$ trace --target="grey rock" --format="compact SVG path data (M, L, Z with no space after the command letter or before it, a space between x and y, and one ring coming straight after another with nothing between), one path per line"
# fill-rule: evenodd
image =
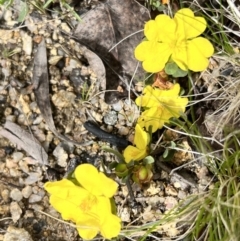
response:
M36 194L31 194L29 198L29 203L35 203L41 201L43 197Z
M32 193L32 187L30 186L26 186L26 187L22 189L22 194L24 198L29 198Z
M104 117L104 122L109 125L115 125L117 121L118 117L117 119L117 113L115 111L111 111L107 113Z
M21 152L16 152L12 154L12 157L15 162L16 162L20 161L23 157L23 153Z
M16 188L12 190L10 194L10 196L13 200L18 202L22 200L23 196L21 191L18 189Z
M41 177L41 173L34 172L30 172L28 173L29 175L24 181L25 185L30 185L37 182L40 178Z
M17 202L11 202L10 207L10 211L12 219L14 223L18 221L20 218L22 213L22 209L20 207Z
M33 241L33 240L30 235L25 229L13 227L14 226L9 226L6 233L5 233L3 241Z

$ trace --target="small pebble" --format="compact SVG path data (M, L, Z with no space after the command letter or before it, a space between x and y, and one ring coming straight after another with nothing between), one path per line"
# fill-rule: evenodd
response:
M24 198L29 198L32 193L32 187L30 186L26 186L26 187L22 189L22 194Z
M130 210L129 209L125 207L125 209L124 207L121 213L120 212L120 217L123 223L124 222L130 222Z
M29 172L29 168L27 162L23 160L22 159L19 163L19 165L20 169L24 172L27 173Z
M31 172L27 173L30 175L24 180L25 185L30 185L37 182L39 179L41 175L41 173Z
M5 234L4 233L4 237L3 241L33 241L33 240L30 235L26 230L22 228L18 228L11 226L9 226Z
M121 99L120 101L119 101L116 103L112 104L112 106L113 110L119 112L121 109L122 111L123 105L123 103Z
M43 117L42 116L38 116L38 117L34 119L33 124L33 125L37 125L41 123L43 119Z
M10 176L15 177L20 177L21 176L21 172L18 170L14 168L10 168L12 169L9 169Z
M178 198L182 200L186 198L186 192L185 192L181 190L179 190L178 194Z
M5 10L4 15L3 17L6 22L10 22L12 19L12 12L9 8L8 10Z
M41 201L43 197L36 194L31 194L29 198L29 203L35 203Z
M43 211L44 209L43 205L33 204L29 207L37 211Z
M175 189L171 186L167 186L165 189L166 194L172 196L177 196L178 194L179 193L175 190L177 189Z
M115 111L111 111L107 113L104 117L104 123L110 125L114 125L116 124L118 117L117 119L117 115Z
M13 200L18 202L22 200L23 196L21 191L19 189L15 188L11 191L10 196Z
M119 128L118 133L121 135L127 135L129 132L129 128L122 126L123 127Z
M22 213L22 209L20 207L17 202L11 202L10 207L10 211L12 219L14 223L18 221L20 218Z
M3 216L9 216L9 204L3 205L5 204L1 204L0 207L0 215Z
M169 196L167 197L166 198L164 203L167 211L168 210L169 210L175 207L178 203L177 199L173 197Z
M175 188L181 188L181 184L178 182L174 182L173 185Z
M4 110L4 113L5 117L11 115L12 113L12 108L8 107Z
M23 44L23 50L25 51L26 55L31 55L32 51L32 38L27 32L21 31L20 32L22 38Z
M21 152L16 152L12 154L12 157L15 162L16 162L20 161L23 157L23 153Z
M10 193L8 189L4 189L1 193L2 199L5 200L3 201L7 203L8 202L9 202Z
M66 152L63 148L61 144L60 144L54 149L53 154L57 159L57 161L58 165L62 167L66 167L67 165L68 154Z
M10 158L6 158L6 167L10 169L10 170L14 168L17 168L18 165L17 164L14 160Z

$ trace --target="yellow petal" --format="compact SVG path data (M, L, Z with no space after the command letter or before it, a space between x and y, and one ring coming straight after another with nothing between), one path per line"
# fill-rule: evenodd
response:
M109 215L101 226L101 233L103 237L107 239L111 239L118 236L120 232L121 228L121 219L116 216L112 214L110 215Z
M155 48L156 43L152 41L144 41L142 42L135 48L134 53L136 59L140 61L144 61L146 59L150 58L152 55L152 53L151 53Z
M74 173L76 178L83 188L95 195L102 195L102 191L100 187L99 186L99 173L97 169L93 165L89 164L81 164L76 168Z
M82 217L78 220L76 224L78 232L81 238L82 238L85 240L91 240L97 235L100 230L99 222L96 218L92 217L90 215L86 215Z
M175 39L176 31L176 22L167 15L163 14L159 14L155 19L156 25L157 23L158 35L158 41L164 42L168 42L168 43L174 40Z
M93 204L91 210L89 210L78 215L76 222L78 231L81 237L88 240L94 238L98 232L102 230L102 226L109 217L113 216L111 212L111 206L110 199L102 196L96 197L97 201Z
M107 177L106 176L106 175L100 172L99 174L100 180L99 187L101 184L102 190L102 195L104 195L104 196L109 198L114 197L112 196L116 193L118 186L118 184L116 182L111 179Z
M66 198L66 200L59 198L53 195L51 195L49 200L50 204L60 213L61 213L63 219L66 220L70 220L74 222L81 213L81 210L74 204L70 202Z
M63 219L68 220L72 220L73 222L76 218L82 211L80 208L81 207L81 203L85 201L83 200L88 200L89 194L86 190L80 187L76 186L72 187L62 187L62 189L57 193L52 194L49 199L50 203L56 210L62 214ZM62 193L67 193L66 197L62 196Z
M66 179L61 179L63 180L52 182L46 182L44 185L45 190L49 193L54 195L55 193L58 197L62 198L66 198L68 196L69 192L69 188L75 187L75 185L70 181Z
M146 108L156 107L160 105L165 102L174 97L178 97L179 95L180 88L179 84L174 84L172 88L168 90L162 90L158 88L154 88L151 86L147 86L144 88L143 95L138 97L136 100L136 104L139 106L148 107Z
M164 122L167 123L168 122L170 118L175 117L175 118L179 118L182 112L183 113L185 110L185 108L188 102L188 99L186 98L179 98L181 97L171 100L169 99L170 100L166 103L163 103L163 107L164 109L162 113L162 119L166 121Z
M148 72L158 72L164 68L166 63L168 60L172 52L172 49L170 49L168 44L164 43L160 43L153 41L143 41L143 42L139 44L136 48L134 52L135 54L135 58L140 61L143 61L143 68Z
M130 145L124 150L123 155L126 163L129 163L131 161L137 161L141 160L145 157L147 156L147 152L146 149L141 150L136 147Z
M101 175L98 171L93 165L87 164L80 164L75 170L75 176L78 181L82 186L84 188L94 195L108 195L106 196L112 195L111 196L116 192L117 188L117 183L112 180L113 179L108 178L101 173ZM108 186L108 190L106 190L106 186Z
M134 144L135 144L138 149L146 149L148 144L150 140L149 134L143 130L140 126L140 125L137 124L135 128Z
M161 128L162 128L163 124L164 124L164 120L161 119L161 112L159 107L153 107L143 112L141 116L138 119L138 124L142 127L146 127L144 128L149 129L150 125L152 127L152 131L153 133L157 130Z
M188 66L190 70L195 71L201 71L205 70L208 66L209 62L207 58L214 54L214 49L211 43L206 39L202 37L199 37L189 41L188 48Z
M148 85L144 88L143 93L143 95L139 96L135 101L138 106L143 107L149 107L158 106L159 104L158 98L161 94L159 93L157 87L155 90L152 86ZM161 90L160 91L161 93Z
M175 14L174 19L176 21L177 25L177 30L178 34L183 36L186 39L190 39L198 36L204 32L206 28L207 24L205 19L202 17L195 17L193 12L191 9L187 8L182 8L184 9L181 9Z
M164 67L172 53L172 49L170 48L168 43L163 43L155 42L157 43L152 43L152 47L153 46L151 50L148 50L148 56L143 62L143 69L148 72L152 73L156 73L162 70L163 70Z
M179 43L179 47L174 49L174 51L171 57L171 58L178 66L180 68L185 71L187 71L189 68L188 64L189 62L189 58L187 50L188 46L188 42L184 40L180 45Z
M211 43L206 39L202 37L200 37L187 41L186 42L186 48L181 48L175 49L175 50L172 56L172 60L183 70L187 70L189 69L197 72L198 71L202 71L206 69L208 65L209 62L207 58L211 56L214 52L214 49Z
M147 38L147 40L151 40L158 41L158 28L157 23L153 20L151 20L147 22L144 27L144 33Z

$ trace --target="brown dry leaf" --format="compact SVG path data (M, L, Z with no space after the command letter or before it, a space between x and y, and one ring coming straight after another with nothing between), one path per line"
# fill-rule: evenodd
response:
M83 21L78 25L74 33L74 37L76 37L79 42L85 45L97 54L98 54L105 64L106 69L107 87L108 90L116 90L120 82L119 77L124 80L121 76L127 77L129 81L138 66L135 76L135 79L140 79L144 77L144 72L142 68L134 57L134 49L141 41L143 37L143 31L144 23L150 19L150 15L148 10L136 1L132 0L109 0L104 3L100 3L98 6L81 17ZM107 104L115 101L114 97L116 97L114 93L108 93L105 97Z
M172 88L173 87L173 83L169 82L168 80L168 76L163 69L162 71L161 71L156 74L155 73L154 80L154 84L153 82L152 87L157 87L164 90L168 90Z
M17 147L22 149L24 150L31 156L40 163L44 164L48 164L48 156L44 149L43 149L41 145L33 136L16 124L9 121L7 121L4 126L4 128L0 129L0 135L8 139L13 143L17 145Z
M49 80L48 76L47 59L45 40L43 39L39 45L38 48L37 52L34 59L33 82L33 87L36 100L37 103L42 115L50 130L60 139L73 144L82 146L91 144L88 142L84 143L80 143L73 141L57 132L55 125L53 120L49 94Z
M100 91L104 91L106 88L106 71L102 61L96 54L84 46L82 46L82 52L84 56L87 60L91 68L97 76L98 81L97 84L98 85L97 87ZM104 94L102 94L101 93L102 99Z

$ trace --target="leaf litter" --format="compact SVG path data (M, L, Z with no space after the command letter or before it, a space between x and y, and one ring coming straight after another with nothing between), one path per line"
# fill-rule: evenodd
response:
M135 58L133 52L135 47L143 38L143 29L144 23L150 19L150 15L148 10L136 1L124 0L120 2L117 0L111 0L104 3L100 3L97 7L89 11L81 17L82 21L77 26L73 34L73 35L78 41L86 46L96 53L102 60L105 66L106 70L107 85L106 86L107 90L116 90L119 84L122 82L127 92L128 90L130 81L133 77L137 80L144 80L144 71ZM112 93L106 92L105 102L112 103L118 100L116 93Z

